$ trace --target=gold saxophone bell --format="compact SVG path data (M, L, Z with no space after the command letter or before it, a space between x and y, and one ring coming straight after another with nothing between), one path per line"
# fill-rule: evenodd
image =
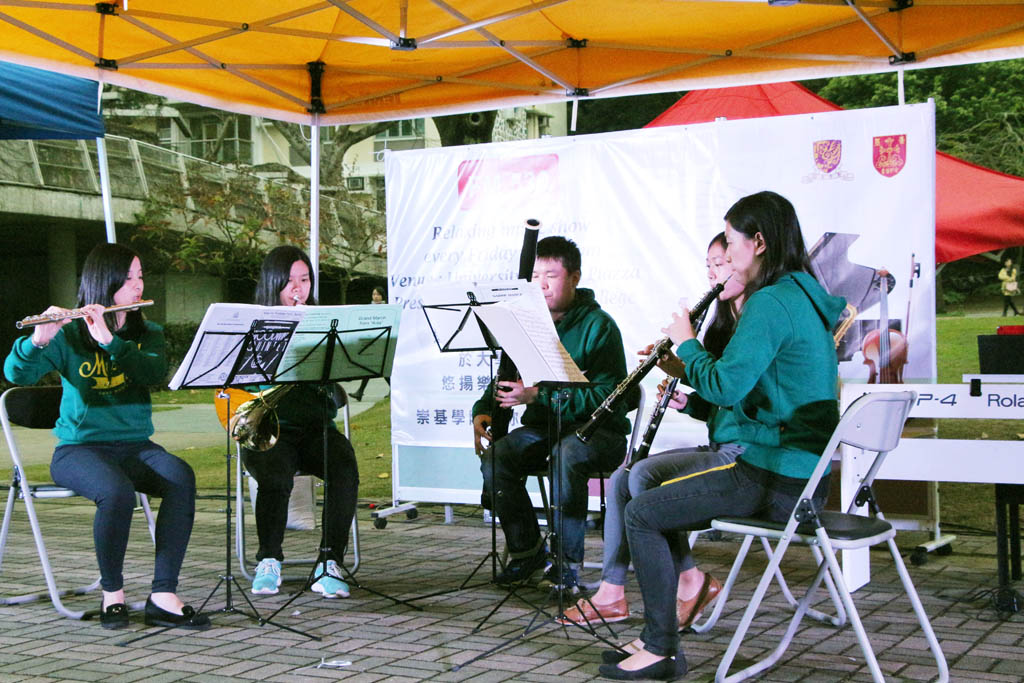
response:
M241 446L251 450L264 451L274 446L280 434L280 427L275 408L293 385L277 385L254 395L252 399L241 404L236 410L230 420L229 427L232 438L239 442Z

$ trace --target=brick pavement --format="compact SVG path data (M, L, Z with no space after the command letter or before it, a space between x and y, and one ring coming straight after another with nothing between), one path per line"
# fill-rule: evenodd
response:
M130 631L107 632L94 621L72 621L58 616L47 601L0 607L0 681L255 681L349 680L354 681L583 681L595 679L602 647L590 635L548 624L519 639L532 613L524 603L511 598L477 631L476 626L504 594L488 584L418 601L421 611L357 588L349 600L328 601L306 592L275 619L280 623L321 637L321 642L235 614L213 613L214 628L198 634L146 628L136 614ZM994 540L977 536L958 539L955 553L910 569L948 657L954 681L1024 681L1024 616L1002 621L983 603L965 603L964 597L995 584ZM490 533L479 516L456 515L456 524L445 525L441 506L428 506L415 521L394 518L385 530L373 529L365 510L360 510L361 565L356 576L367 587L402 599L458 586L489 549ZM935 669L889 562L881 554L874 559L875 580L855 596L885 672L895 680L931 680ZM798 633L783 663L760 678L769 681L870 681L852 632L807 621ZM96 577L91 537L92 504L78 499L39 504L61 585L83 585ZM224 568L225 539L222 501L209 496L199 501L195 530L182 575L181 594L195 606L210 594ZM708 635L686 634L684 643L693 681L710 681L757 577L758 552L750 561L721 621ZM5 594L43 586L23 508L19 505L0 579ZM130 600L144 600L151 571L151 548L142 519L138 514L126 565L126 588ZM767 650L769 636L780 632L787 617L777 592L769 592L770 611L762 612L741 655L751 657ZM704 568L724 577L737 546L734 539L701 542L697 552ZM625 642L639 634L641 602L633 584L628 591L635 618L614 626L617 640ZM318 540L315 532L288 532L286 553L308 556ZM806 552L796 548L783 567L792 583L811 574ZM285 602L286 594L253 600L262 617ZM67 599L73 610L97 607L98 594ZM226 591L222 585L212 596L208 607L217 611L225 605ZM512 638L511 644L493 655L466 665L471 658ZM592 533L588 539L588 557L599 557L600 538ZM234 607L249 610L244 597L233 591ZM522 594L530 600L543 600L543 593L529 589ZM345 663L338 668L316 668L321 661ZM901 545L912 549L913 535L900 536ZM586 570L584 580L597 581L598 570ZM127 646L126 640L148 636Z

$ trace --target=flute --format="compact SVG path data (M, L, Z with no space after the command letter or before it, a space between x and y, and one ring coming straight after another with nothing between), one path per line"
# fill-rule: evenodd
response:
M587 443L597 429L607 417L614 413L618 406L656 365L661 355L669 352L673 346L672 339L665 337L657 342L650 353L612 392L592 414L590 420L576 431L576 435L582 443ZM690 312L691 325L702 319L710 305L724 289L725 281L717 284L702 297Z
M25 318L15 323L17 329L51 323L66 319L72 319L85 317L86 313L83 308L78 308L59 313L45 313ZM127 310L132 310L153 305L154 300L142 300L134 303L119 305L115 305L104 309L103 313L110 313Z

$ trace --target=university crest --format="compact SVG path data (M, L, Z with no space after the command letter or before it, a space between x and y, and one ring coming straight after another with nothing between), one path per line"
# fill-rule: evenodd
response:
M816 167L823 173L827 174L833 172L840 164L842 152L842 141L834 139L832 140L822 140L813 142L813 154Z
M898 174L906 164L906 135L888 135L873 137L873 165L880 174L886 177L892 177Z

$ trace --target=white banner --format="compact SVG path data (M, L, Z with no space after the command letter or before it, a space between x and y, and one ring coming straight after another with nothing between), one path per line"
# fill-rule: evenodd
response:
M390 302L403 306L402 330L392 376L392 437L395 448L395 499L443 502L477 502L480 479L478 461L472 450L472 406L492 376L488 352L441 353L419 306L425 288L441 283L515 279L526 218L541 221L540 236L563 235L576 241L583 255L581 287L594 289L598 302L616 319L624 338L628 367L635 365L634 351L658 339L682 297L694 302L708 289L704 263L708 242L725 227L721 216L741 196L769 188L790 199L796 208L807 245L830 291L844 295L860 309L840 348L840 372L847 382L867 381L872 367L864 362L863 343L879 325L878 270L890 271L889 327L906 336L905 382L935 381L934 289L934 108L931 104L648 129L607 134L390 153L386 157ZM704 425L674 414L665 419L654 450L707 441ZM904 349L899 337L890 334L894 361ZM655 371L645 382L652 398L660 373Z

